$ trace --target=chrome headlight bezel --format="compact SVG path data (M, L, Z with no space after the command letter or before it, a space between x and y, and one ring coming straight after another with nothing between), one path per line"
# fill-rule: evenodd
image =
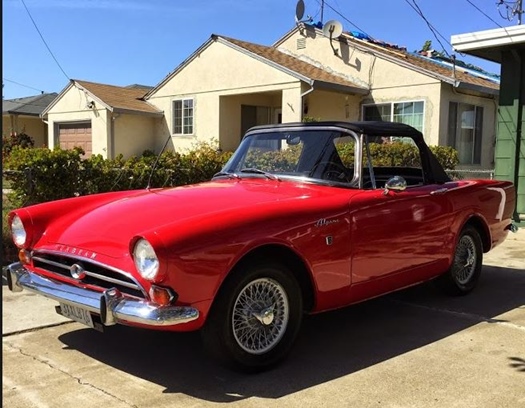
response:
M159 260L152 245L145 239L141 238L142 239L137 240L134 246L133 253L133 257L136 269L143 278L151 281L155 279L155 278L159 272L160 266Z
M14 215L11 221L10 228L13 241L17 247L21 248L25 246L27 242L27 232L21 219L18 215Z

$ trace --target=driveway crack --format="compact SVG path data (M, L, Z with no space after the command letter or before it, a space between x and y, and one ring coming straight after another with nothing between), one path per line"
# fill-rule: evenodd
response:
M81 378L73 375L66 371L37 356L28 353L23 351L21 347L18 347L13 344L4 341L3 343L8 346L17 351L22 355L30 358L49 367L54 370L58 371L73 379L80 385L89 387L98 391L127 405L134 408L138 408L138 406L127 401L117 396L102 389L91 383L85 381Z

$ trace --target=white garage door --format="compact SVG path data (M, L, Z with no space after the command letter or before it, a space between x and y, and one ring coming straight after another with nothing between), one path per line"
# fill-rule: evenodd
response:
M92 153L92 131L90 122L80 123L60 124L58 129L59 143L62 149L70 150L77 146L81 147L85 152L85 157L90 157Z

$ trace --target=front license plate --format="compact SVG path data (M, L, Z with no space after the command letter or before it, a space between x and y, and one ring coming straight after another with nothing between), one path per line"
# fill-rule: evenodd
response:
M60 314L68 318L83 324L94 329L94 325L92 317L89 311L80 307L62 303L60 303Z

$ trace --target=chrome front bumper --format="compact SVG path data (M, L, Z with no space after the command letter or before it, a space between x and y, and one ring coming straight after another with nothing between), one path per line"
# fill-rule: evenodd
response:
M177 306L161 306L155 303L123 296L117 289L107 289L102 293L70 285L38 275L27 270L21 263L17 262L3 268L3 273L7 280L9 289L14 292L19 292L25 289L66 304L83 308L99 316L103 325L108 326L119 324L131 325L138 324L153 326L170 326L189 322L195 320L200 316L196 308Z

